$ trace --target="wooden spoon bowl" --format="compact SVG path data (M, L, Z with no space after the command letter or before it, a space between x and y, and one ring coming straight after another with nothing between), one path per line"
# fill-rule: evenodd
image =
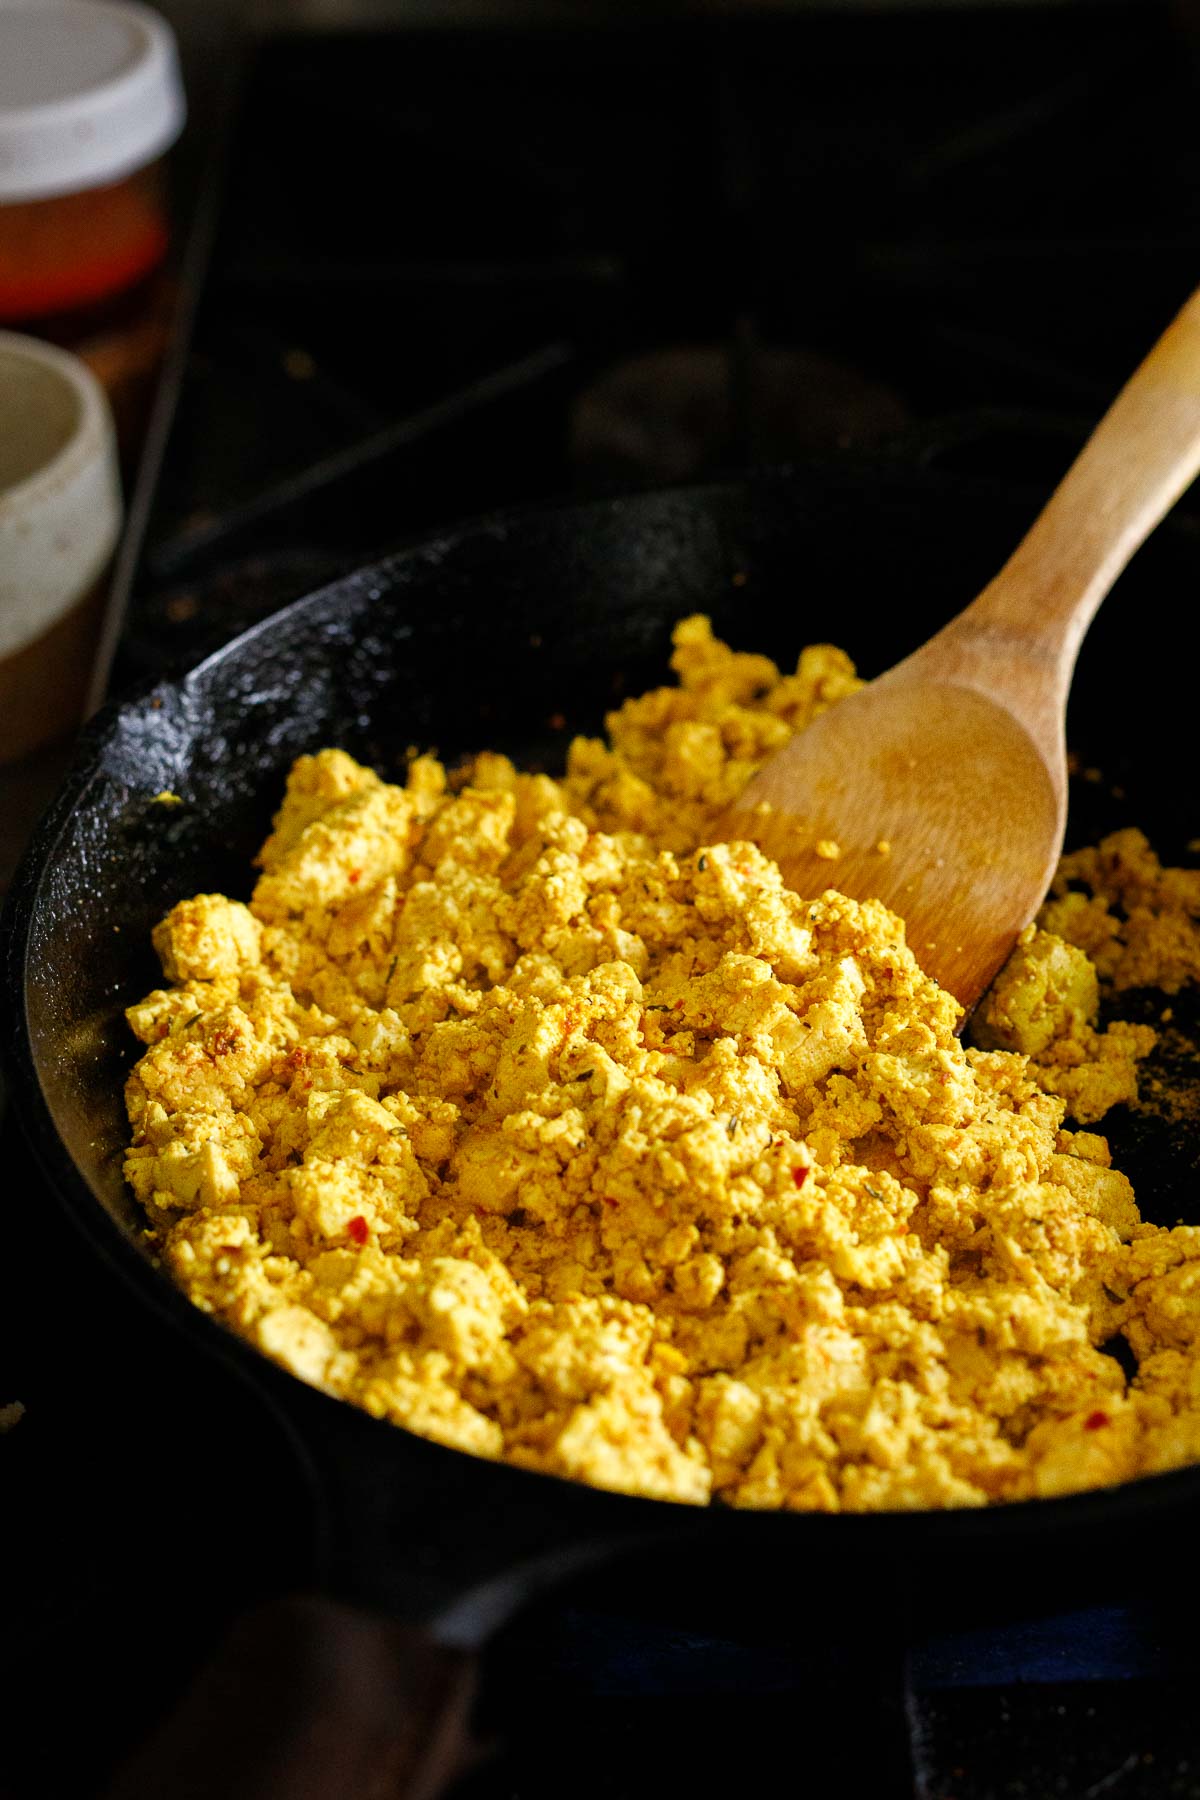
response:
M922 967L966 1005L983 991L1009 953L1017 931L1036 913L1053 875L1062 841L1065 785L1058 784L1037 743L1014 716L984 694L948 683L897 682L864 690L821 714L804 735L803 802L792 797L795 770L787 763L756 781L755 791L772 808L739 827L779 863L788 885L804 895L834 887L857 898L879 897L906 921L908 941Z

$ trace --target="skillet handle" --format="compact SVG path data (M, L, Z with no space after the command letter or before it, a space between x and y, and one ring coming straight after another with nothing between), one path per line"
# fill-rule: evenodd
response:
M116 1776L102 1800L317 1800L435 1800L468 1764L467 1721L474 1685L474 1659L439 1645L424 1631L323 1599L300 1596L272 1602L239 1619L171 1715Z

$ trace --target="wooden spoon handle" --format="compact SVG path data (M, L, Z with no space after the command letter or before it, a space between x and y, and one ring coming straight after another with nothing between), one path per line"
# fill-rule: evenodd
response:
M1095 612L1130 558L1200 471L1200 289L1189 300L1114 401L1019 547L972 605L902 667L939 661L944 671L1009 701L1018 714L1029 712L1028 698L1037 690L1035 726L1048 722L1064 703L1079 646Z

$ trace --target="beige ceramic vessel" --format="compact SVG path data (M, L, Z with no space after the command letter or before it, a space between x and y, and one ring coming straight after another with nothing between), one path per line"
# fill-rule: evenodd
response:
M121 526L122 510L113 426L104 392L88 369L75 357L31 338L0 331L0 762L13 762L71 730L80 720L103 612L105 583Z

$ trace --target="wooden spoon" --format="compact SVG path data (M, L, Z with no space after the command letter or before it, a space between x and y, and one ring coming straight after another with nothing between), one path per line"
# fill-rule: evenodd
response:
M1113 403L1022 543L977 599L925 645L862 690L824 712L762 767L736 804L730 834L753 838L779 862L790 887L807 896L834 887L857 899L877 897L905 919L909 944L924 969L969 1009L996 973L1045 896L1060 854L1068 799L1064 725L1067 695L1080 643L1098 607L1129 559L1200 470L1200 291L1196 292Z

